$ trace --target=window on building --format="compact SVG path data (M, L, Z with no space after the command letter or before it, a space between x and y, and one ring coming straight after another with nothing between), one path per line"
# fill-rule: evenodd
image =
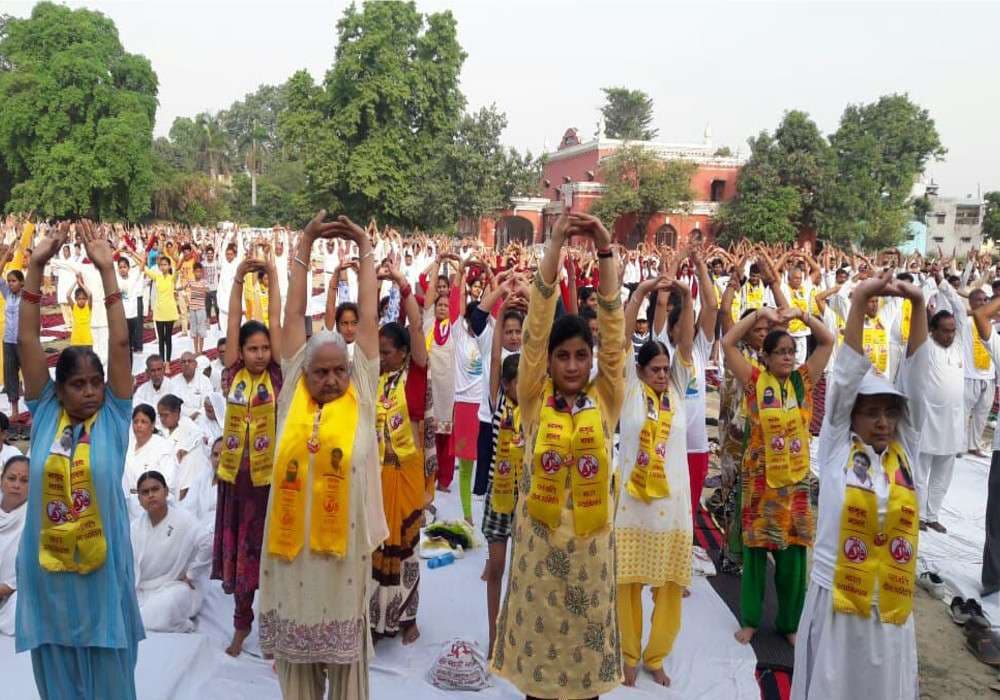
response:
M718 202L722 201L724 195L726 182L725 180L716 179L712 181L710 188L710 201L714 202Z
M960 237L960 242L964 244L968 244L971 243L971 237Z
M980 221L980 208L977 204L976 206L960 206L956 207L956 214L955 221L956 225L978 225Z
M946 223L946 214L944 213L937 213L936 216L936 220L937 224L942 225Z
M941 236L936 236L931 239L936 243L943 243L945 237Z

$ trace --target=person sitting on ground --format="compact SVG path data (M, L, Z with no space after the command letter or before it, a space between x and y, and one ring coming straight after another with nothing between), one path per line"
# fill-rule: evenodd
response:
M17 591L16 556L25 520L28 491L29 465L27 457L16 455L4 462L0 482L0 635L10 636L14 634Z
M155 470L141 474L136 483L138 499L145 513L130 523L137 596L144 625L147 631L172 632L192 632L196 628L192 619L199 611L203 601L202 582L210 564L211 554L211 541L207 532L200 527L195 517L182 508L169 506L167 482L161 473Z
M156 413L153 407L147 404L136 404L132 412L132 430L122 480L130 520L134 520L142 514L142 509L136 496L136 485L139 475L155 469L165 476L171 483L175 482L178 469L176 450L172 441L160 433L156 426Z
M152 407L156 406L161 398L170 392L170 382L165 378L166 370L166 365L162 357L154 354L146 358L146 372L148 380L135 389L134 405L146 404Z
M204 471L209 469L202 432L191 419L182 414L184 402L173 394L168 394L161 399L157 406L157 411L160 421L164 428L164 436L173 443L178 467L175 485L177 500L183 501L192 485Z

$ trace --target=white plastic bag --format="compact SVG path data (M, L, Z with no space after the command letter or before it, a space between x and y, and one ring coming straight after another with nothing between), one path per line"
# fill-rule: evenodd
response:
M486 658L476 642L458 638L453 638L444 643L435 662L427 673L427 681L436 687L445 690L480 691L491 685Z

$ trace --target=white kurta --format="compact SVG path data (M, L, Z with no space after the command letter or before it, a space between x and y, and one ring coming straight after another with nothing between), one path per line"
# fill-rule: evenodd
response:
M917 657L914 625L912 614L904 625L883 624L878 617L876 593L870 618L834 612L831 591L840 537L840 522L846 485L857 477L846 469L852 446L851 415L860 386L872 364L867 358L844 344L828 377L824 422L819 438L820 499L811 580L798 630L792 691L793 700L854 700L871 697L915 700L917 696ZM927 405L919 400L932 342L928 341L911 357L904 360L897 379L899 390L911 397L908 414L897 426L897 436L913 470L920 450L920 431ZM881 517L886 513L889 489L881 458L868 448L873 470L872 484Z
M15 590L11 595L0 599L0 635L13 636L15 623L15 613L17 593L16 556L27 511L27 501L9 513L0 508L0 585L5 585Z
M201 608L203 597L200 583L211 564L212 550L212 538L191 514L177 507L169 507L166 517L154 527L147 513L131 522L131 536L134 560L137 597L145 630L165 632L191 632L196 628L192 619Z
M183 401L181 408L182 415L191 418L195 413L204 414L204 401L213 391L210 380L201 371L196 371L191 381L186 380L182 374L172 377L170 381L170 389L168 393L172 393Z
M182 415L173 431L166 432L164 436L173 443L176 456L183 452L183 456L177 456L178 468L174 482L168 481L168 485L174 494L179 497L181 491L189 490L203 472L211 471L208 453L205 448L203 433L192 420Z
M178 469L175 447L170 440L158 434L154 434L142 447L137 447L134 433L130 438L129 446L126 458L122 482L131 521L144 514L137 495L137 481L140 475L147 471L158 471L164 476L172 494L176 495L175 483Z
M965 451L966 447L964 404L965 373L962 349L957 341L947 348L939 345L930 337L926 344L928 356L927 371L922 379L921 398L926 405L926 416L922 431L921 453L935 455L954 455Z
M659 587L669 580L681 586L689 585L691 572L692 520L686 432L687 425L685 392L691 375L691 368L683 363L677 354L672 355L671 376L669 391L673 413L665 460L665 469L670 492L669 496L646 503L629 495L626 487L636 462L639 446L639 436L647 416L647 403L642 381L638 377L633 351L630 344L626 359L626 394L620 418L621 436L617 467L620 488L615 519L615 538L617 550L617 583L641 583Z

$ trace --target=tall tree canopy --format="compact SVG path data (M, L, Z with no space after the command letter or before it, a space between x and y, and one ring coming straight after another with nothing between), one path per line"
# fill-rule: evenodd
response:
M819 195L832 178L833 155L828 144L813 121L804 112L792 110L786 113L772 136L765 131L748 141L752 153L737 180L737 196L722 208L720 219L727 236L744 236L768 242L791 242L802 228L815 229Z
M605 133L610 138L628 140L653 140L659 131L653 128L653 100L645 92L621 87L602 88L605 95L605 104L601 109L605 123Z
M946 154L933 121L926 110L913 103L906 95L884 95L875 103L848 106L842 116L838 130L829 139L836 157L836 174L834 184L825 190L820 207L819 228L821 234L841 243L855 242L867 247L882 247L898 243L912 211L910 197L914 183L930 159L940 159Z
M137 218L148 212L153 185L152 131L157 103L157 79L147 58L124 51L114 23L99 12L40 2L27 19L7 18L0 36L0 199L7 211L33 211L46 216L86 215L97 218Z
M414 226L424 221L441 193L439 187L428 187L425 179L433 173L442 149L451 142L459 126L465 102L457 80L466 55L458 43L455 19L450 12L421 15L413 2L391 2L367 3L359 10L351 4L337 25L338 39L335 63L318 89L306 75L298 74L289 82L289 111L279 119L279 134L301 151L309 175L308 194L311 201L364 220L373 215L382 221Z
M642 146L625 146L601 162L600 171L606 189L602 197L593 205L591 213L606 222L614 222L623 215L630 214L636 216L636 225L644 232L652 215L658 212L679 209L691 201L693 197L690 187L690 181L697 167L694 163L678 160L664 161Z

